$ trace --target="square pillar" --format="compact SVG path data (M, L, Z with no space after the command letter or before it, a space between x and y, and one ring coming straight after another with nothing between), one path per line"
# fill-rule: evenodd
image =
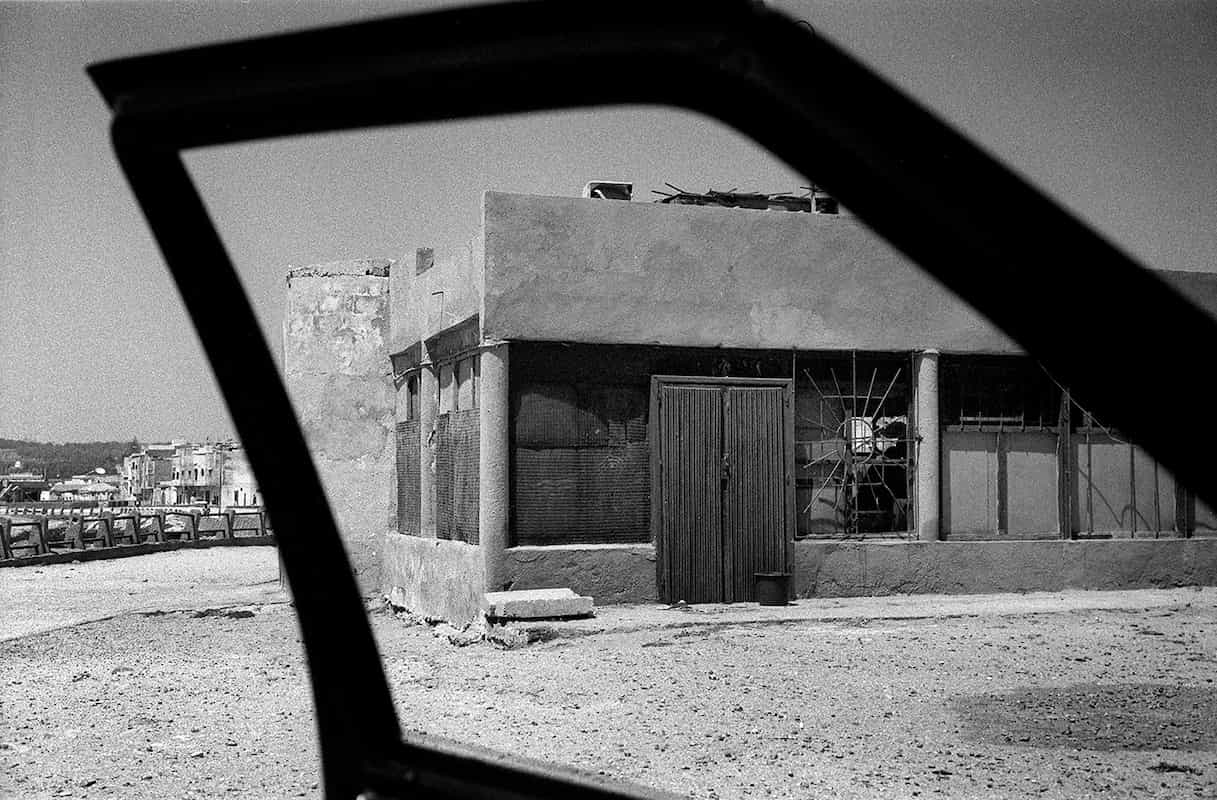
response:
M504 552L509 542L509 429L508 346L504 342L483 348L480 358L479 407L479 538L483 559L486 591L497 591L504 588Z
M438 412L438 383L435 368L430 364L424 364L418 374L419 463L419 536L433 538L437 536L436 516L435 467L435 456L436 448L435 435Z
M917 444L916 455L916 531L921 541L935 541L940 539L940 502L941 494L940 477L941 467L938 369L939 353L935 350L926 350L915 355Z

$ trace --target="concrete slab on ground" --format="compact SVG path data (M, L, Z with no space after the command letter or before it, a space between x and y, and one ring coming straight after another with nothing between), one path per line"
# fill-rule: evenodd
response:
M505 620L533 620L551 618L589 617L594 611L593 598L578 595L568 588L551 588L547 589L521 590L486 593L484 597L486 617Z

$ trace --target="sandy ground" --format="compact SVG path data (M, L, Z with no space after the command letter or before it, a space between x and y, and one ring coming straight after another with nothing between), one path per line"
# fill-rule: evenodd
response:
M789 608L604 609L594 622L541 625L537 644L506 651L485 642L457 648L435 630L380 612L372 617L404 727L566 763L698 797L1217 797L1217 590L1203 590L804 602ZM273 552L244 547L248 585L204 560L193 574L185 560L226 551L184 551L88 565L43 568L42 578L4 576L2 628L28 631L0 643L0 797L313 797L319 795L309 695L290 606L274 595ZM20 622L19 615L57 605L65 591L70 605L95 597L94 621L42 629ZM145 578L162 594L138 604L122 588ZM176 568L182 590L175 595L164 575ZM107 564L127 573L121 581L106 571Z
M177 551L102 561L0 569L0 641L137 611L194 609L244 603L284 602L285 598L279 590L276 549L269 547L251 547Z

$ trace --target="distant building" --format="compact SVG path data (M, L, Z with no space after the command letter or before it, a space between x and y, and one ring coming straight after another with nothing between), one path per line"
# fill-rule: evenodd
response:
M94 476L74 477L67 481L57 483L49 487L47 492L49 500L75 501L108 501L117 498L120 492L119 487L111 483L86 479L90 477L100 478L104 476Z
M217 488L220 497L219 502L222 508L234 507L253 507L261 505L261 500L251 465L242 447L233 446L226 450L222 463L222 482Z
M7 469L19 461L20 456L17 450L12 448L0 448L0 469Z
M123 495L146 505L155 505L164 503L160 484L172 480L174 470L176 450L181 442L145 445L144 450L125 456L123 466Z
M249 464L242 447L232 442L198 444L178 442L174 444L174 454L169 463L169 478L157 482L155 495L159 492L160 502L167 505L192 504L218 505L222 509L238 506L260 506L261 498Z
M0 502L27 502L40 500L43 493L49 489L49 484L43 475L27 472L21 473L10 473L0 477Z

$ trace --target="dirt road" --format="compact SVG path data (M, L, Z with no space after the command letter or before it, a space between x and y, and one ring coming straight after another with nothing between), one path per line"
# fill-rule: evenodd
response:
M1217 590L1160 592L818 601L771 612L740 606L717 610L606 609L595 623L553 627L544 641L511 651L484 642L457 648L433 630L379 612L372 617L404 727L577 765L698 797L1217 797ZM310 700L290 607L281 603L231 607L218 611L151 611L35 633L0 643L0 797L318 797Z

